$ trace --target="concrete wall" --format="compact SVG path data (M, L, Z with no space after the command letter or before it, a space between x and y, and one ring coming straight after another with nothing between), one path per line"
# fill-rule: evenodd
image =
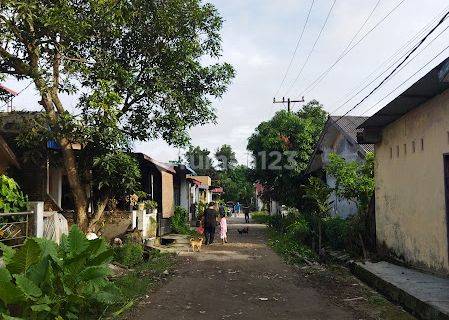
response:
M331 153L335 153L344 158L347 162L356 161L364 161L358 153L358 150L356 146L348 141L346 137L339 132L333 127L328 130L332 130L335 132L330 132L329 136L324 139L322 143L322 148L321 161L324 167L329 163L329 156ZM331 214L335 216L338 215L343 218L346 218L357 213L357 206L356 202L342 198L337 196L336 192L334 192L329 196L329 201L332 202L331 209ZM326 182L329 187L335 188L336 184L336 179L332 176L326 173Z
M392 253L412 264L430 269L438 272L449 273L448 256L448 243L443 160L443 154L449 152L449 90L441 95L436 97L402 117L384 129L382 133L382 141L376 145L375 177L376 181L376 223L378 244Z
M162 217L165 218L170 218L174 213L174 199L173 178L173 174L162 171L161 173L162 179Z

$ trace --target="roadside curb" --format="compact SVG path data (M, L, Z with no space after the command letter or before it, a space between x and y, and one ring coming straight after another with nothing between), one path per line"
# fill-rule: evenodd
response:
M420 319L427 320L449 320L449 314L443 312L433 305L414 296L402 289L376 275L364 267L362 263L354 262L350 262L349 267L352 273L361 280L384 295L391 301L400 305L412 314Z

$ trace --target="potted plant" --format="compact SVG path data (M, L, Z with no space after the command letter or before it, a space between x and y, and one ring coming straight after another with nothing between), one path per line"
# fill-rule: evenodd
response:
M148 200L144 202L145 206L145 209L149 210L149 212L155 214L157 213L158 203L156 201L152 200Z

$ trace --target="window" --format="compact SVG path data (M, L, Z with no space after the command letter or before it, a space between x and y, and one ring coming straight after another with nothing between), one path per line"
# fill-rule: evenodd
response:
M404 144L404 155L408 154L407 153L407 144Z
M425 150L424 149L424 141L422 137L421 139L421 151Z
M398 144L396 147L396 152L398 158L400 155L400 149Z
M393 157L393 149L394 148L390 147L390 159L394 158Z
M416 149L415 141L412 141L412 152L415 153Z

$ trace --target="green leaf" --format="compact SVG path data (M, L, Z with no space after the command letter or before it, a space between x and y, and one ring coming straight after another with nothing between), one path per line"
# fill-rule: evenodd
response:
M32 281L29 279L24 275L20 274L21 275L15 275L16 284L17 286L24 294L26 296L33 299L42 296L42 292L40 288Z
M26 240L24 245L19 249L11 259L11 260L7 267L12 274L17 274L24 273L34 264L40 261L40 257L41 251L39 246L35 239L30 238Z
M13 279L12 278L9 271L5 268L0 268L0 285L4 282L9 282Z
M25 320L27 319L17 317L13 317L8 315L4 313L1 315L3 320Z
M5 282L0 284L0 300L2 300L3 301L5 305L16 304L21 302L26 301L26 299L21 290L16 287L15 285L10 282L7 283Z
M27 277L36 284L39 285L45 281L47 274L49 271L49 259L50 258L46 257L40 261L36 264L30 267L27 273Z
M106 266L92 266L87 268L79 274L79 277L80 281L87 281L98 278L103 278L111 274L111 273L110 269Z
M122 297L121 292L114 284L111 283L107 286L102 288L102 290L94 295L94 297L97 301L101 303L110 305L118 303L123 301Z
M67 244L69 248L69 254L73 257L77 256L83 253L89 246L89 241L81 230L75 225L73 225L71 229L67 238Z
M31 310L35 312L41 312L45 311L50 312L51 310L51 308L46 304L37 304L39 305L35 305L31 306Z
M101 253L89 261L89 265L93 266L94 265L99 265L104 263L108 263L113 260L114 255L114 251L111 249L109 249Z

